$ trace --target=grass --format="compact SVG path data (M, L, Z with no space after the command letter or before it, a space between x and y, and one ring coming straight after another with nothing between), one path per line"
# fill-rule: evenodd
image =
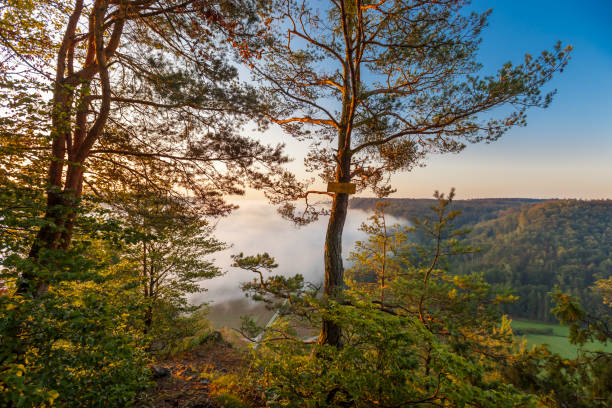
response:
M556 324L517 320L512 320L512 328L515 330L520 329L524 330L535 329L552 329L553 335L526 333L524 336L529 346L536 345L546 345L550 351L558 354L566 358L576 358L579 351L578 347L570 343L568 339L569 331L568 327ZM600 342L586 344L582 349L590 351L603 350L608 352L612 352L612 344L605 345Z

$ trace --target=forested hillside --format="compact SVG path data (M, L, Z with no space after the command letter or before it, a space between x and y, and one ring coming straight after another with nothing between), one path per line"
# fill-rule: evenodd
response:
M455 226L458 227L473 225L479 222L496 218L500 216L501 212L510 208L519 208L526 204L532 204L544 201L544 200L524 198L486 198L488 199L456 200L453 203L453 209L462 211L455 220ZM405 218L409 220L415 217L421 219L425 216L430 214L431 210L431 206L436 204L436 200L432 199L420 199L398 198L396 199L384 199L387 204L386 212L396 217ZM360 209L365 211L369 211L373 210L379 200L375 198L364 198L358 197L352 199L350 203L351 208Z
M453 261L452 270L463 274L473 272L483 273L488 282L497 286L511 289L518 298L516 302L504 306L506 312L515 317L548 321L552 320L550 292L557 286L562 290L580 298L587 309L592 308L602 302L589 288L599 278L608 278L612 273L612 200L594 201L562 200L547 201L524 199L481 199L476 200L458 200L453 203L453 209L463 211L456 219L456 227L471 227L472 231L465 239L465 243L481 249L479 253L463 255ZM435 200L424 200L397 199L389 200L388 213L403 218L421 217ZM376 199L354 199L351 204L356 208L369 209Z
M551 320L550 297L545 295L558 285L562 290L582 299L585 306L591 308L600 303L588 288L599 278L608 278L612 273L612 201L564 201L542 203L509 210L496 219L476 224L468 242L482 249L481 253L467 256L457 266L458 271L483 272L489 282L511 287L519 297L517 302L505 307L512 316L543 320Z

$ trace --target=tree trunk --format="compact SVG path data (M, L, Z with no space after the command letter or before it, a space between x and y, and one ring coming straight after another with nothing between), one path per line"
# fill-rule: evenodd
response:
M68 56L74 48L74 37L80 16L83 10L83 0L77 0L73 11L69 19L57 57L56 74L54 85L54 95L51 116L52 120L51 129L52 146L51 159L47 178L48 182L46 211L44 217L45 223L39 230L28 255L32 259L38 259L41 248L52 249L57 249L65 219L64 206L64 200L62 194L62 178L67 148L66 141L72 131L70 123L73 98L73 88L65 83L65 71L72 72L71 63L67 68L67 63L71 62ZM22 274L17 287L17 293L22 294L31 293L35 296L46 291L46 283L42 282L33 272L27 271Z
M58 158L54 158L50 167L49 178L51 186L47 192L47 209L43 219L47 222L40 229L32 246L29 253L29 258L38 260L41 249L55 250L60 249L67 249L71 241L76 212L77 202L82 195L83 169L81 165L73 165L69 167L64 190L61 192L61 178L56 181L55 173L61 175L63 169L55 164ZM48 283L40 279L32 273L24 272L17 287L17 293L22 294L30 293L36 297L46 292Z
M143 334L145 335L149 334L150 331L152 326L153 318L153 308L150 304L146 309L145 312L144 321L144 325Z
M344 280L344 272L342 254L342 235L348 209L348 205L349 195L345 193L336 193L333 199L329 221L326 235L324 253L325 276L324 287L324 294L326 298L330 300L339 299L342 295ZM329 344L338 347L342 346L342 331L340 325L333 321L325 318L322 323L322 329L318 340L319 344ZM337 180L340 182L350 182L350 158L346 154L340 161Z
M64 198L66 210L64 225L64 227L61 233L60 245L62 249L67 249L71 241L78 206L78 202L82 195L84 169L82 164L76 163L70 165L68 169L64 194Z
M66 152L66 136L71 131L66 122L67 111L72 100L72 93L61 83L56 83L52 119L52 154L47 177L48 183L46 209L44 217L45 222L39 230L27 256L32 259L37 259L41 249L57 249L64 220L64 201L62 191L62 177ZM17 293L23 295L27 293L38 293L45 290L42 282L38 282L34 273L29 271L24 271L17 286Z

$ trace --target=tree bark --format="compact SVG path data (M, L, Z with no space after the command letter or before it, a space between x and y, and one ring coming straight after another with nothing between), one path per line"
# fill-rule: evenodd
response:
M78 202L82 195L84 170L83 164L74 163L70 165L68 169L66 178L65 195L64 199L66 211L64 225L61 233L60 246L63 249L67 249L71 241L73 232L74 224L76 217Z
M66 249L70 246L78 201L82 193L84 165L92 146L98 138L109 116L110 104L110 84L107 61L118 45L125 22L123 16L116 19L108 45L104 48L104 17L108 4L105 0L96 0L90 16L90 31L89 46L83 68L84 73L78 75L74 74L73 57L77 24L83 10L83 0L77 0L74 11L71 15L58 53L54 91L51 132L52 144L51 161L49 166L46 210L44 216L45 224L40 228L29 252L29 258L39 261L41 249ZM84 94L80 95L76 109L77 128L73 129L72 119L75 114L74 99L74 89L79 82L83 90L89 86L89 81L98 73L102 90L102 100L100 110L90 129L86 131L87 102ZM25 271L18 282L17 293L38 296L47 290L48 284L33 272ZM66 153L69 160L64 183L62 179L66 167Z
M341 298L343 289L344 279L344 272L342 254L342 236L348 209L348 205L349 195L345 193L336 193L333 198L325 241L324 256L325 273L324 294L327 300L337 300ZM319 344L328 344L338 347L342 347L342 331L340 325L329 319L323 319L321 332L318 340ZM338 166L337 179L338 182L350 182L350 156L344 153L340 158Z
M45 223L39 230L28 255L31 259L37 259L42 248L51 249L56 249L60 236L63 216L62 177L67 149L66 140L71 131L70 124L70 113L73 100L73 89L65 84L66 59L72 44L78 20L83 8L83 0L78 0L70 17L57 58L56 73L52 111L51 136L52 140L51 159L47 176L48 181L46 210L44 217ZM31 271L24 271L21 276L17 288L17 293L23 295L27 293L35 294L45 290L44 286Z

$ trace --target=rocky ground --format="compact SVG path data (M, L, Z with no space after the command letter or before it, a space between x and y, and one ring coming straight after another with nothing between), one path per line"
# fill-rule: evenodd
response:
M218 338L196 347L188 351L159 360L152 368L154 375L155 386L151 388L141 400L139 407L162 408L223 408L228 405L218 395L218 386L214 381L228 374L237 373L247 367L246 353L225 342L219 334Z

